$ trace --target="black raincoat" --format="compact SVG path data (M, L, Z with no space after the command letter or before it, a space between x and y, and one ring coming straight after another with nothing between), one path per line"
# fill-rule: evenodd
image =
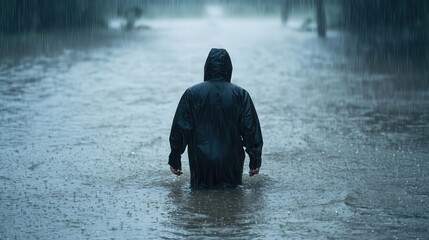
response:
M250 159L249 168L253 169L261 167L261 154L263 143L259 120L251 98L247 91L236 85L231 83L232 65L228 52L223 49L212 49L207 58L204 69L204 82L188 88L180 99L172 125L170 137L171 152L169 156L169 165L176 169L181 169L181 156L188 145L188 153L192 188L201 188L232 187L242 184L242 175L245 156L244 149L248 154Z

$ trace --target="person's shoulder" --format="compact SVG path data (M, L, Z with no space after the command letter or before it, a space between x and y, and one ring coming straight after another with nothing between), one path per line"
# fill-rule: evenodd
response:
M193 98L200 95L208 89L209 89L208 82L201 82L187 88L184 94L189 97L192 98Z
M243 96L247 96L249 95L248 91L244 88L236 84L232 83L230 83L231 88L233 88L235 92L239 93L239 95Z
M203 88L204 88L207 83L205 82L201 82L199 83L198 83L189 87L186 91L186 92L191 93L189 94L195 93L197 92Z
M238 85L233 83L229 83L231 87L243 92L247 92L244 88Z
M219 86L219 84L241 94L248 94L247 90L236 84L229 82L221 82L213 83L205 81L196 84L190 87L185 91L190 94L194 94L199 92L204 89L208 89L214 86Z
M188 88L190 90L192 90L200 88L206 85L208 83L206 82L201 82L196 84L195 84Z

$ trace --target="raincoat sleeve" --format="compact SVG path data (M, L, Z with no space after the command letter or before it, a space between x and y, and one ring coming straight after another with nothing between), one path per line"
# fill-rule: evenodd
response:
M249 165L250 169L255 169L261 167L261 158L263 142L261 130L259 121L258 116L250 95L246 92L244 92L242 113L240 131L242 137L245 150L249 156L250 160Z
M178 105L172 125L169 139L170 143L171 150L168 163L171 166L176 169L181 169L181 156L185 150L188 143L188 138L189 134L192 129L190 108L189 105L189 94L188 89L182 96Z

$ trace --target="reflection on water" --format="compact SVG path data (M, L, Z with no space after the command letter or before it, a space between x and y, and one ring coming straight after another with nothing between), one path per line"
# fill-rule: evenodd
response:
M428 126L429 118L428 72L395 58L389 59L388 64L378 64L364 49L372 49L370 43L350 44L350 37L338 32L330 32L325 40L318 39L313 33L294 31L283 26L275 19L226 19L211 17L207 19L153 20L145 22L151 30L123 32L116 30L96 32L48 33L33 36L31 41L2 38L0 73L0 238L39 239L112 238L238 238L428 238L429 198ZM184 155L184 175L177 177L171 174L167 165L169 128L180 95L191 85L202 81L204 61L211 47L226 47L230 53L234 65L233 82L247 89L252 96L259 114L265 141L261 174L251 178L245 174L242 187L227 190L193 191L189 189L189 169Z
M208 190L201 190L185 191L175 188L168 194L172 204L178 207L169 213L170 217L169 224L173 225L171 229L180 230L177 235L183 237L212 237L239 238L245 236L264 237L259 234L252 231L262 219L259 219L260 212L264 205L262 193L260 189L244 189L240 187L238 189L216 190L206 191Z

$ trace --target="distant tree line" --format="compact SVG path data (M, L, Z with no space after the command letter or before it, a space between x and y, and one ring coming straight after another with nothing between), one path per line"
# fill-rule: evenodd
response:
M90 27L106 25L106 16L113 13L117 13L120 8L127 8L135 6L141 7L143 14L152 17L167 15L185 16L203 14L205 3L218 3L228 6L232 11L237 13L246 7L255 9L254 13L263 12L281 12L283 18L287 19L288 12L296 6L301 6L313 8L317 0L236 0L232 1L226 0L0 0L0 32L23 32L59 28ZM348 30L363 30L373 27L381 27L387 29L413 29L417 30L426 29L429 24L429 0L326 0L324 4L339 6L340 11L338 23Z
M11 33L43 30L61 28L74 28L106 26L108 17L114 15L121 17L132 9L140 9L141 13L152 17L160 15L185 16L203 14L205 1L201 0L0 0L0 32L7 32ZM135 14L139 16L142 14Z
M105 24L102 10L107 1L99 0L2 0L0 3L0 31L7 32L21 32L35 30L41 30L55 28L71 27L94 26L99 26Z
M429 1L425 0L336 0L341 7L341 22L345 28L360 30L365 30L366 28L377 27L381 27L392 30L410 28L420 29L427 28L429 24Z

